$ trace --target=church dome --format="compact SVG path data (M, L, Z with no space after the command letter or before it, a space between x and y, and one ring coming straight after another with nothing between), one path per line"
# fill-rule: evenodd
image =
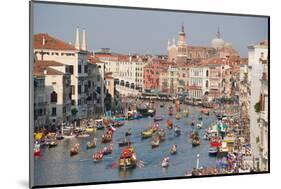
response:
M224 40L220 38L217 38L217 37L213 39L211 43L212 43L212 47L217 49L218 48L223 48L224 44Z
M211 43L212 47L217 49L218 48L223 48L225 43L223 39L220 37L220 32L218 28L218 30L215 38L213 38Z
M226 48L233 48L231 43L225 43L224 46Z

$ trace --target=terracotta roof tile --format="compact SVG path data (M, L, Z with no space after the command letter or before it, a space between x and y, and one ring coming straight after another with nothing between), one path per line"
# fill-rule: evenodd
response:
M33 38L34 41L33 42L34 49L42 49L59 50L69 50L73 51L77 50L74 46L67 43L61 40L55 38L47 34L41 33L37 34L35 34ZM43 44L43 39L45 39L45 44Z

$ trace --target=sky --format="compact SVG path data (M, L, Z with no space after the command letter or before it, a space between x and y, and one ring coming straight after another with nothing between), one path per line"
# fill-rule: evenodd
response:
M55 4L34 3L33 29L34 34L39 33L47 33L66 42L75 42L75 37L76 27L80 27L80 34L82 37L82 29L86 29L87 47L89 51L96 51L102 48L109 48L114 52L130 54L136 53L141 54L167 54L167 47L168 39L177 38L179 32L182 24L184 25L187 38L187 45L204 46L211 46L211 41L215 36L219 26L221 37L226 42L232 43L233 47L239 52L241 57L247 57L248 53L248 46L259 43L260 41L267 40L268 36L268 19L265 17L257 17L225 15L194 13L146 10L85 6L79 6Z

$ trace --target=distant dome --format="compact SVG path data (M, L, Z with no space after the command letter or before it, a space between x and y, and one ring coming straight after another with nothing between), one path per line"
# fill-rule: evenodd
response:
M224 46L224 40L221 38L219 28L218 29L218 30L216 34L216 37L214 38L213 39L211 43L212 43L212 47L217 49L218 48L223 48Z
M217 37L213 39L211 43L212 43L212 47L217 49L218 48L223 48L224 46L224 40L220 38L217 38Z
M232 48L232 44L230 43L226 43L225 42L224 47L228 48Z

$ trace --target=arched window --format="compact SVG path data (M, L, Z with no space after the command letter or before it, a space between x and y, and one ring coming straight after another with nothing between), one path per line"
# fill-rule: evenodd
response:
M57 101L57 94L54 90L51 94L51 103L56 103Z
M206 88L208 88L209 84L208 83L208 79L206 82Z
M207 69L206 73L206 77L208 77L209 73Z

